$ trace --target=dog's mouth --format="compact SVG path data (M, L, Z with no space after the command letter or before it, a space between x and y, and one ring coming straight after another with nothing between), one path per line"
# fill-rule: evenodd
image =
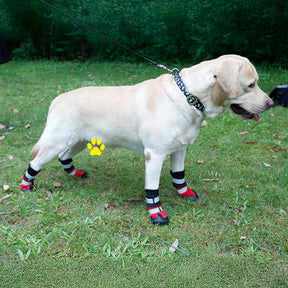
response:
M232 111L239 116L244 119L251 120L249 119L254 119L257 123L259 120L259 116L258 114L254 114L249 112L237 104L233 104L230 106Z

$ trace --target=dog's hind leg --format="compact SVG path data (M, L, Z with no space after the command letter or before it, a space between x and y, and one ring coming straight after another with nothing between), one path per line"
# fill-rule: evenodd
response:
M32 154L34 158L30 163L28 168L26 172L24 173L21 185L21 190L27 192L32 192L34 187L35 187L34 182L35 177L40 171L43 166L48 163L54 158L58 155L60 160L60 161L64 161L63 166L65 165L64 169L70 167L67 171L68 175L72 175L75 177L80 177L82 178L86 176L85 171L76 170L72 164L72 156L76 155L80 151L85 147L85 142L76 143L73 137L73 133L67 135L67 132L63 137L59 136L54 138L49 135L53 134L48 129L53 130L52 128L46 127L38 142L33 146Z
M196 192L189 188L187 185L185 178L185 173L184 164L186 152L186 149L182 149L175 152L170 156L171 164L171 169L170 173L172 177L172 183L175 188L176 188L177 192L180 197L188 200L195 201L199 198Z
M31 161L27 170L24 174L23 177L21 185L21 190L25 192L33 192L34 186L35 188L34 181L35 177L40 171L42 167L43 166L52 160L57 154L53 149L39 149L39 151L37 147L37 154L35 158Z
M58 156L58 159L62 165L63 168L69 176L73 176L75 178L86 178L87 176L87 172L82 170L77 170L72 164L72 158L78 153L86 147L86 142L80 142L71 148L61 152Z

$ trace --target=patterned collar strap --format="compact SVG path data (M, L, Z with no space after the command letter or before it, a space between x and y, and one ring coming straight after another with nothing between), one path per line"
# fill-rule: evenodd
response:
M195 96L194 96L188 92L180 76L179 71L177 71L174 76L174 79L177 85L181 91L185 96L189 104L202 112L203 112L205 108L204 106L199 99Z

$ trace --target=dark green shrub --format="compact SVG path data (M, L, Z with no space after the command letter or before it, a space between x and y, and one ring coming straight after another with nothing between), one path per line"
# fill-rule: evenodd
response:
M213 57L227 53L234 53L241 54L259 61L276 61L288 57L288 28L287 24L288 18L288 1L276 0L232 0L234 1L219 0L209 1L202 1L201 9L197 9L197 18L198 32L196 41L199 46L197 53L200 57Z
M254 61L287 62L288 56L288 1L278 0L174 0L97 0L49 0L52 4L123 44L156 61L173 61L182 60L199 61L218 56L222 54L233 53L247 56ZM40 57L62 59L78 59L83 60L93 57L100 59L110 60L130 58L134 61L138 58L102 37L94 33L58 12L46 6L39 0L0 0L1 9L0 16L4 20L0 25L0 32L4 33L14 44L17 57Z

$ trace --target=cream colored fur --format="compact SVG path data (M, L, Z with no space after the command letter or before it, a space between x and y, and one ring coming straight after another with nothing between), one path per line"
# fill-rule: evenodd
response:
M205 111L201 112L188 104L185 97L175 83L172 75L166 73L155 79L148 80L133 86L105 87L90 87L82 88L62 94L53 100L49 109L45 130L33 149L34 158L29 165L35 170L39 170L56 156L63 160L71 158L81 151L92 138L101 138L103 143L108 147L120 146L145 154L145 189L158 189L163 160L170 154L172 171L184 171L184 164L186 148L193 143L200 131L201 124L204 118L217 116L225 109L231 110L231 105L236 104L252 114L264 112L273 104L272 100L257 86L258 76L254 66L245 58L234 55L226 55L216 59L203 62L190 68L183 69L180 74L189 92L198 97L205 106Z

